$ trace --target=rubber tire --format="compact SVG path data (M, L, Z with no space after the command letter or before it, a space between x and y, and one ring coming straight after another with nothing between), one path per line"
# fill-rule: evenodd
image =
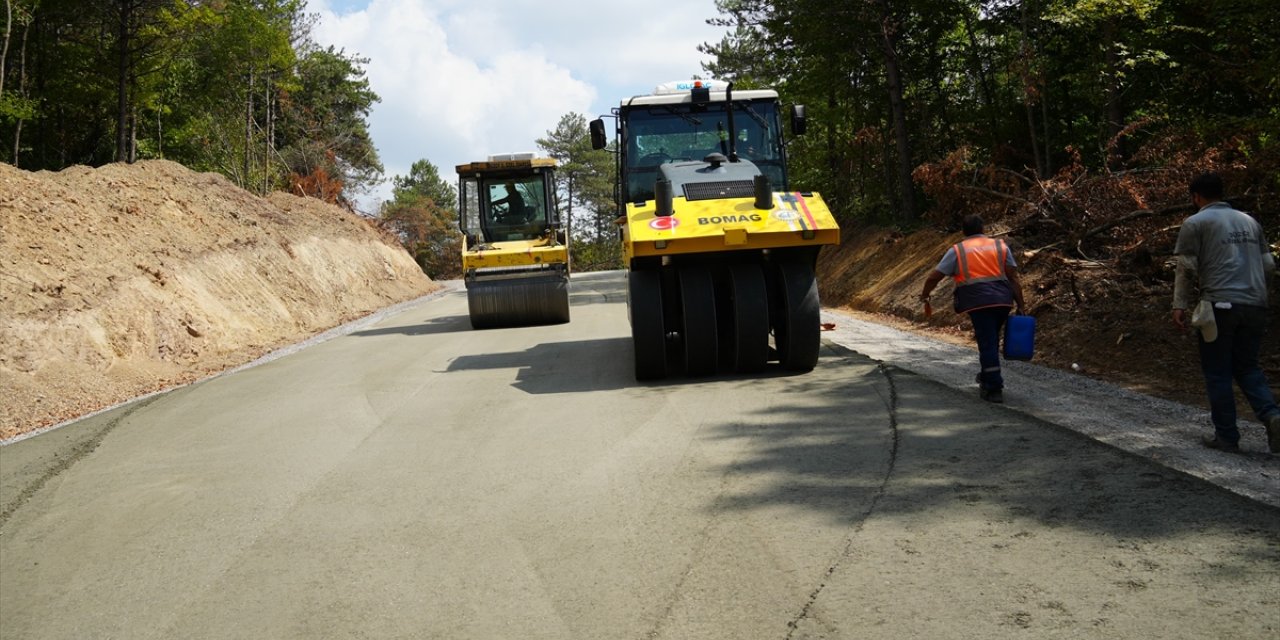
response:
M780 364L786 370L796 372L809 372L816 366L820 348L820 306L815 275L812 266L804 259L783 259L775 262L776 271L777 303L773 320L773 329L775 344Z
M727 327L732 350L729 359L735 371L741 373L756 373L766 369L769 353L769 312L766 280L761 266L757 264L738 264L730 267L728 292L730 297L729 305L731 310Z
M701 266L686 266L679 269L679 278L682 308L683 341L686 373L691 376L704 376L716 373L718 365L718 347L715 292L714 284L710 270Z
M631 324L635 365L635 379L640 380L660 379L667 376L665 333L663 322L663 300L660 275L657 271L633 270L628 273L628 303Z

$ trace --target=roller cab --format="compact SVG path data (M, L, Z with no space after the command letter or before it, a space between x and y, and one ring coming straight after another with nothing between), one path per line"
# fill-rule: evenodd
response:
M624 100L616 111L618 226L628 270L628 304L637 379L655 379L678 374L757 373L775 363L785 371L806 372L816 367L820 345L820 307L814 269L821 246L839 243L839 226L820 194L791 188L788 181L778 94L773 90L732 91L732 85L711 80L662 84L653 93ZM593 148L608 146L603 120L595 120L590 125ZM806 126L803 106L791 110L791 134L800 135Z
M475 329L512 326L569 322L569 253L565 233L553 204L555 160L528 153L489 156L488 160L456 166L460 181L459 225L464 235L462 261L471 324Z

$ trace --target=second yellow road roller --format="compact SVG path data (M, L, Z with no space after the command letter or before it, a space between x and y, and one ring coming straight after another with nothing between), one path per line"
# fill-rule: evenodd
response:
M471 324L475 329L541 324L565 323L570 320L568 285L570 267L567 231L559 219L553 200L555 159L537 157L533 152L490 155L486 160L456 166L460 182L459 226L464 235L462 262Z

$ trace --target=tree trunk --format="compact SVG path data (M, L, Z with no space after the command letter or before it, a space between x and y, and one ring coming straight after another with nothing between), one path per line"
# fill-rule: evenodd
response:
M21 46L19 54L20 56L18 86L17 91L22 98L27 98L26 56L28 38L32 20L27 20L24 26ZM16 120L13 145L12 165L19 168L20 140L25 119L20 118Z
M969 42L969 60L974 72L978 77L984 106L983 111L988 121L989 145L993 150L998 143L998 131L992 90L989 77L979 55L979 48L968 7L962 7L966 34Z
M932 75L931 80L935 96L934 100L938 107L938 117L941 127L941 141L935 146L928 146L925 151L926 155L936 148L954 148L956 145L954 129L950 120L950 114L947 108L948 98L944 85L945 81L943 74L944 65L940 59L934 59L931 65L935 71Z
M12 21L12 0L5 0L6 12L6 23L3 39L3 45L0 49L0 97L3 96L4 83L7 72L6 62L10 42Z
M252 189L251 154L252 144L251 140L253 120L254 74L251 65L248 77L248 87L246 93L246 108L244 154L242 178L239 185L243 188Z
M136 106L130 111L129 124L129 144L128 163L132 164L137 161L137 126L138 116Z
M1106 85L1105 90L1107 133L1106 149L1107 155L1106 165L1111 168L1115 162L1125 158L1125 145L1123 140L1117 137L1124 128L1124 115L1121 100L1119 61L1119 52L1117 40L1117 26L1115 18L1108 18L1104 24L1103 32L1105 51L1105 71Z
M272 147L273 110L272 91L272 78L269 72L264 78L265 89L264 95L266 114L266 120L264 148L264 163L262 193L264 197L270 190L270 166Z
M1024 69L1024 106L1026 113L1029 139L1032 149L1033 160L1036 166L1037 179L1047 179L1046 170L1042 163L1034 115L1035 91L1036 77L1034 71L1034 49L1031 42L1027 3L1023 2L1021 16L1022 40L1022 53Z
M130 100L130 108L128 124L129 136L129 143L128 158L127 162L131 164L137 162L137 132L139 116L136 102L136 97L138 94L138 79L136 73L131 72L130 76L129 91L129 95L135 98Z
M903 98L903 88L899 62L896 52L896 39L895 28L886 0L875 0L880 9L881 25L881 43L884 55L889 97L892 113L892 121L897 153L897 175L906 222L916 221L917 215L914 194L914 186L911 175L912 165L911 147L907 131L905 102Z
M824 127L825 131L825 143L827 155L827 167L828 171L832 176L836 175L839 165L837 153L836 133L838 129L832 122L829 126ZM836 93L836 89L834 83L828 88L827 95L827 101L828 113L835 114L840 113L838 99ZM856 76L854 81L856 84Z
M1048 85L1047 81L1042 89L1041 97L1043 138L1045 177L1046 179L1053 174L1054 169L1050 144L1049 110L1048 106L1049 96L1047 95Z
M116 121L116 145L115 160L122 163L127 158L129 98L128 94L130 71L130 27L132 20L134 6L132 0L118 0L117 51L117 98Z
M566 181L567 199L566 204L565 235L566 243L571 245L571 238L573 211L573 201L574 177L571 173Z
M1045 179L1047 176L1041 160L1040 148L1034 115L1034 105L1029 96L1024 99L1024 107L1026 115L1028 128L1029 141L1031 145L1032 156L1036 166L1036 174L1038 179Z

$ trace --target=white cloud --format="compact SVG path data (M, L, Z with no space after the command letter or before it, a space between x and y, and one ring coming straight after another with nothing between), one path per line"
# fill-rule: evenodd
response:
M366 66L371 87L381 98L369 117L371 133L389 176L406 174L414 161L425 158L435 164L446 179L452 178L454 166L500 152L536 150L536 140L555 126L561 116L572 111L592 117L605 112L624 97L646 92L659 82L687 78L701 70L697 44L719 39L721 31L704 23L715 15L714 0L616 0L607 3L527 0L310 0L307 11L321 16L312 36L322 46L332 45L370 60ZM368 210L390 195L386 185L361 205Z

